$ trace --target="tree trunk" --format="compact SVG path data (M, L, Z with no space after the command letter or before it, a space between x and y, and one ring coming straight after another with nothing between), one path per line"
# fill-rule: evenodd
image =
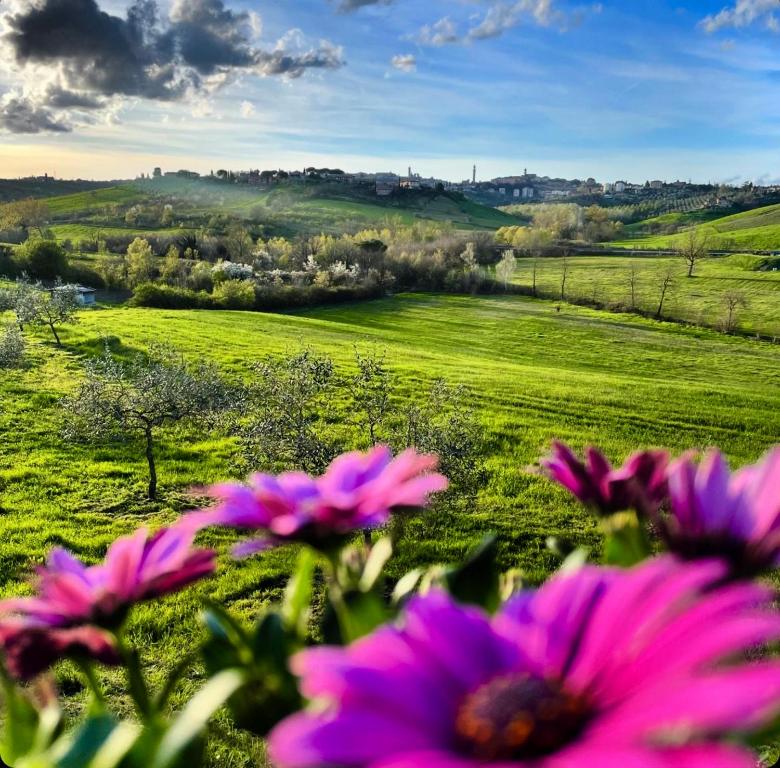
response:
M151 428L147 427L145 432L146 444L146 455L149 471L148 499L152 500L156 500L157 496L157 476L153 446L153 437Z
M50 328L55 338L58 347L62 347L62 344L59 336L58 335L55 327L54 324L50 324Z
M690 259L689 264L688 277L691 278L693 277L693 274L695 266L695 261L691 260Z

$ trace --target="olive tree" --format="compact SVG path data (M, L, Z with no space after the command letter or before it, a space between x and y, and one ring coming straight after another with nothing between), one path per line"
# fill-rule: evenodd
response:
M25 326L39 326L49 328L58 347L63 347L57 328L65 324L76 324L78 320L77 312L80 307L77 286L65 285L58 281L52 290L45 290L40 283L33 284L24 279L16 281L13 291L13 309L18 327L21 331Z
M12 368L19 364L24 355L25 349L25 343L21 331L15 325L8 325L0 334L0 369L5 368Z
M164 427L186 423L203 426L212 425L216 416L235 406L235 391L226 384L213 366L204 363L190 364L171 346L155 345L145 354L136 354L127 362L119 360L107 346L102 356L87 363L85 380L74 394L63 401L66 437L100 441L142 439L149 474L148 497L156 500L158 479L155 456L155 441L158 431Z

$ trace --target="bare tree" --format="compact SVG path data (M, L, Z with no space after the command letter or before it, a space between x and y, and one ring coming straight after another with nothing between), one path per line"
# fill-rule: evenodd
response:
M85 380L76 393L62 401L66 417L65 433L68 438L83 438L95 441L121 440L142 437L149 472L148 497L156 500L158 479L155 456L155 439L159 428L185 422L207 426L215 415L235 406L234 393L221 379L215 368L206 364L190 365L173 347L153 346L148 353L135 355L128 364L120 360L107 347L101 357L87 363Z
M660 274L660 290L659 305L655 316L659 321L663 316L663 308L669 292L672 288L674 283L673 265L669 265L665 271Z
M708 236L695 227L691 227L686 233L680 253L688 267L687 277L693 277L695 268L698 263L709 255L709 240Z
M507 288L517 268L517 260L514 251L511 249L505 252L500 262L496 267L496 275L501 282L503 282L505 289Z
M748 303L744 294L740 291L732 290L726 292L722 298L722 303L726 314L722 324L724 332L728 334L733 333L737 325L737 317L739 309L748 307Z
M532 296L537 297L537 288L538 266L538 257L534 255L532 262Z
M629 270L629 288L630 306L631 310L635 310L637 306L637 298L638 276L638 268L635 262L632 262Z
M565 255L562 259L562 264L560 297L561 301L565 301L566 295L565 289L569 273L569 263L568 256Z

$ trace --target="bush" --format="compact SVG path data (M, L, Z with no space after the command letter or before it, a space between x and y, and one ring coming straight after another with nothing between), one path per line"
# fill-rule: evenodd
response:
M16 259L22 270L28 273L32 278L43 280L52 280L57 277L64 276L68 268L68 257L66 251L54 240L29 240L23 246L18 249Z
M212 296L214 303L221 308L235 310L250 310L254 309L255 303L255 292L253 284L249 281L235 280L226 280L215 287Z
M213 298L204 291L197 292L192 290L173 287L163 284L145 283L135 288L133 296L130 303L134 306L139 306L164 309L212 309L216 308Z
M25 349L25 341L19 328L13 325L8 325L0 337L0 368L10 368L18 365L23 357Z

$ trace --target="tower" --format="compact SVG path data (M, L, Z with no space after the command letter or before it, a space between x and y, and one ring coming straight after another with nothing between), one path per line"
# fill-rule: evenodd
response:
M477 172L476 163L473 167L472 184L476 184L476 170Z

